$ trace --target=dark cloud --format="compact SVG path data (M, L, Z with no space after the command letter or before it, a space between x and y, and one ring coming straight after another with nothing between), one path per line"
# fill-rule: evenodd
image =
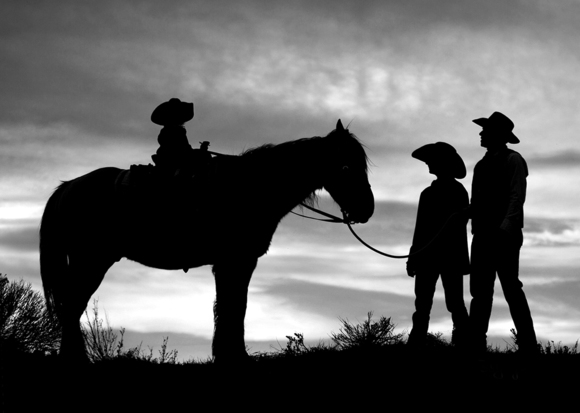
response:
M509 25L522 25L532 19L533 22L539 22L539 16L544 14L535 5L521 1L505 2L498 0L494 0L483 3L477 0L459 1L454 0L437 2L436 8L430 0L418 0L403 2L379 0L361 3L344 0L340 2L333 2L338 13L346 21L355 21L362 27L369 20L376 24L383 24L387 26L394 26L405 31L420 31L434 25L445 24L449 25L460 24L469 27L501 27ZM317 8L321 13L328 9L328 5L319 3Z
M432 27L444 26L477 27L493 30L499 26L506 28L533 27L535 31L549 23L553 9L538 7L531 2L477 1L440 1L435 8L432 2L423 0L407 2L360 2L344 1L333 3L304 1L297 3L256 1L239 3L174 2L171 7L161 7L153 1L127 5L116 2L83 3L68 1L30 6L18 3L3 4L0 44L3 58L0 80L4 95L0 107L0 122L15 123L29 120L39 125L67 121L112 138L122 134L137 136L145 131L139 124L146 123L153 105L185 90L188 75L202 77L203 87L197 90L196 99L204 98L205 89L211 96L224 72L269 50L281 47L315 61L336 54L363 54L371 48L382 47L391 51L397 44L407 56L414 47L425 47L424 43L409 40L424 37ZM340 76L336 70L325 73L331 77ZM305 82L304 76L298 76L296 82ZM245 104L253 104L249 96Z
M395 202L377 201L375 205L375 212L369 223L353 226L354 230L367 242L372 244L391 245L410 244L414 228L417 206L413 204ZM359 245L357 240L351 235L346 225L314 221L289 214L282 222L275 236L273 243L296 241L321 245L331 243L336 246ZM325 196L319 199L318 208L333 215L340 216L340 210L332 200ZM316 218L325 218L305 209L302 211L298 208L293 211Z
M128 90L120 74L124 71L131 72L132 64L140 64L139 59L132 61L137 55L139 42L156 45L147 39L155 36L156 31L135 21L140 14L117 4L105 3L96 7L75 2L63 2L58 4L41 4L31 7L13 4L3 5L2 32L0 42L3 58L0 83L4 94L0 106L0 122L7 123L34 122L37 126L65 122L107 136L117 136L121 133L135 132L132 126L139 118L141 113L148 113L147 102L158 100L144 88Z
M18 229L5 229L0 232L0 247L18 251L29 252L38 251L39 239L38 226L31 226Z
M578 276L578 268L567 265L549 266L551 267L544 266L542 267L527 265L525 261L520 264L521 272L524 277L531 276L543 279L543 283L534 285L534 286L530 288L535 288L538 293L544 290L544 286L548 285L551 288L553 288L552 292L556 292L560 286L568 285L572 287L570 291L575 292L580 286L580 281L577 280ZM552 296L553 298L557 298L560 294L558 293ZM569 296L577 295L575 293Z
M367 225L355 226L356 231L368 241L390 245L410 244L414 230L417 211L417 205L403 202L396 202L380 201L375 203L375 213Z
M3 251L0 261L0 273L6 275L10 281L24 280L26 282L31 284L35 290L41 292L42 290L42 283L40 275L39 263L38 259L31 259L28 257L17 257L9 255L7 251Z
M250 102L242 110L223 101L218 101L208 96L202 96L194 98L195 110L195 117L188 126L188 137L193 144L199 140L207 140L211 142L211 148L215 151L230 154L238 154L248 149L268 143L280 143L301 138L326 135L334 129L338 119L334 117L322 118L303 112L293 112L293 116L288 116L288 112L273 110L264 112L264 108Z
M524 234L527 241L533 246L565 247L575 245L580 245L580 239L578 232L580 227L578 219L554 219L545 218L527 217L525 221Z
M309 311L315 314L320 314L330 318L363 317L370 311L377 315L393 316L395 318L403 318L413 300L408 297L385 292L367 291L319 284L301 281L290 280L275 283L268 287L263 293L280 298L288 302L294 307L303 311Z
M528 162L531 168L536 168L540 169L547 168L553 168L557 169L575 167L580 167L580 152L573 150L566 150L568 151L542 156L536 156L528 158Z
M530 233L539 233L546 232L557 235L561 234L567 230L573 230L578 222L577 220L563 219L557 219L530 217L526 217L524 231Z

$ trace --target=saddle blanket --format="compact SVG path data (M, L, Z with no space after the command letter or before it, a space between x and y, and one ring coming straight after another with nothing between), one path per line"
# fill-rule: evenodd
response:
M151 187L158 187L159 183L157 178L154 173L154 165L148 164L150 165L131 165L130 170L122 170L117 177L115 181L115 187L117 191L123 192L134 189L143 190L147 188L154 189Z

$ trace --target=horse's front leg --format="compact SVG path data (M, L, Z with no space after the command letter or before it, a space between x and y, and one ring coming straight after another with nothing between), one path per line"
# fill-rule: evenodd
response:
M245 259L233 259L229 262L214 264L213 269L216 285L216 299L214 305L214 334L212 346L212 352L215 360L245 360L248 356L245 348L244 333L244 322L247 304L248 287L253 272L257 264L257 259Z

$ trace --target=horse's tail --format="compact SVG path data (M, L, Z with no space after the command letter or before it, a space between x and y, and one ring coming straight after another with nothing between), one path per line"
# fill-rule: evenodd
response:
M66 276L68 269L68 258L64 243L61 234L63 230L59 217L60 217L59 204L67 183L65 182L57 188L48 201L43 214L40 227L40 269L46 303L49 312L58 316L59 318L62 313L63 301L63 289L66 284Z

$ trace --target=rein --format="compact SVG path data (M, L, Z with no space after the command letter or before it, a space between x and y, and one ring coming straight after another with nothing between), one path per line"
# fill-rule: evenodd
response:
M330 219L322 219L308 216L291 211L290 212L295 215L305 218L320 221L334 223L347 223L346 220L320 210L310 206L304 203L300 203L301 206L321 215L328 217Z
M310 206L304 203L300 203L301 206L321 215L328 217L330 219L322 219L311 217L290 211L294 214L301 217L325 222L336 223L342 223L346 224L353 235L359 242L372 251L380 255L395 259L402 259L417 255L423 252L432 245L435 240L441 235L451 220L457 213L452 214L447 220L440 230L429 243L419 250L407 255L394 255L383 252L373 247L367 243L356 233L352 227L352 223L348 220L345 212L343 210L343 219Z
M424 249L409 255L394 255L386 253L376 249L367 243L356 233L352 227L351 222L347 218L346 214L343 210L343 219L318 209L310 206L304 203L300 203L301 206L321 215L328 217L330 219L322 219L311 217L293 212L293 211L290 212L294 214L301 217L325 222L336 223L342 223L346 224L353 235L359 242L369 249L378 254L391 258L398 259L407 258L412 255L416 254Z

